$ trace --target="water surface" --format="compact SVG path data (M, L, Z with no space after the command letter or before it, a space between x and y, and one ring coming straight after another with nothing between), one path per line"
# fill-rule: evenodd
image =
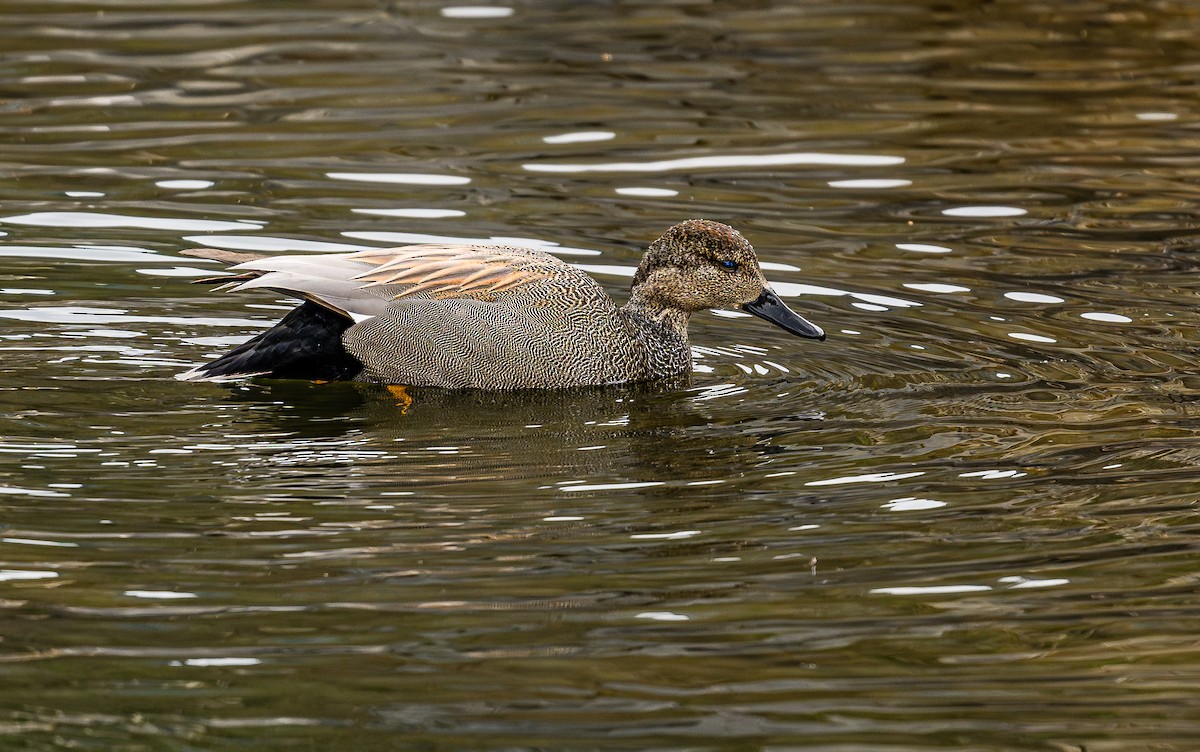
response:
M1200 739L1196 363L1196 10L1187 3L544 2L473 7L434 3L66 2L8 2L0 13L0 170L0 746L18 749L179 750L269 749L990 750L1188 750ZM172 376L267 327L293 304L270 294L227 297L187 284L217 267L177 253L190 245L311 254L451 237L540 245L591 271L620 299L646 242L690 216L733 223L755 244L779 293L831 334L827 343L801 341L754 318L702 313L692 325L696 372L686 386L493 395L413 389L411 406L378 386L274 383L221 386L176 382Z

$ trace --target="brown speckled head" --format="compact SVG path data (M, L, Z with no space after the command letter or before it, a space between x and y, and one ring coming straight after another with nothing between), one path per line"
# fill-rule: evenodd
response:
M687 316L705 309L738 307L773 323L798 336L822 340L826 336L821 329L789 309L772 290L762 274L757 257L750 243L738 232L729 226L709 220L693 219L674 225L650 245L633 279L631 305L645 310L682 332L686 332Z
M766 285L754 250L748 241L732 227L711 220L693 219L674 225L650 245L633 281L633 290L661 305L689 313L711 308L736 307L757 299Z

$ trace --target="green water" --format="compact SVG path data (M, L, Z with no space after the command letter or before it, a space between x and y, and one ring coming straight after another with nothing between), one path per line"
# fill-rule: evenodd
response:
M1197 439L1197 52L1200 12L1185 2L521 2L488 13L429 2L59 2L0 4L0 746L0 750L802 750L916 752L935 750L1193 750L1200 742L1200 443ZM172 376L266 327L292 304L269 293L232 297L187 284L217 267L176 254L189 246L309 253L451 237L546 243L621 297L645 243L689 216L730 222L751 239L788 304L829 331L826 343L801 341L756 319L700 314L691 325L697 370L685 386L492 395L414 389L410 406L378 386L269 383L226 386L176 382Z

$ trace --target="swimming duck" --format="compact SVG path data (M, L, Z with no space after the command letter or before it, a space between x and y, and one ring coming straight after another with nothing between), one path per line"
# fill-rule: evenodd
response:
M367 381L401 385L492 389L549 388L647 381L689 374L692 363L687 331L690 315L704 309L738 307L801 337L824 340L824 330L789 309L766 282L751 244L737 231L718 222L696 219L672 226L649 247L634 276L628 303L620 308L588 274L547 253L530 248L467 244L426 244L339 254L256 256L209 249L194 249L188 254L236 263L230 276L215 278L233 292L267 287L305 300L274 326L219 358L178 375L180 380L223 381L250 377Z

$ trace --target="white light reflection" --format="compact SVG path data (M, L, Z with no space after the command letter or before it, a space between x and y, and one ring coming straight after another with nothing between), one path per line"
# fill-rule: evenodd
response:
M869 593L895 595L951 594L991 591L993 587L985 585L967 585L914 586L888 587L871 589Z
M859 483L867 483L884 482L907 479L924 475L924 470L905 473L893 473L887 472L837 477L825 480L806 482L805 486L826 486Z
M486 19L503 18L511 16L514 12L514 8L491 6L449 6L441 9L441 15L446 18L465 19Z
M989 218L1012 217L1027 215L1027 210L1016 207L996 206L965 206L946 209L942 211L942 215L957 217Z
M964 478L977 477L983 479L996 479L1025 477L1027 473L1015 470L986 470L984 471L977 471L962 473L958 476Z
M1064 578L1030 579L1020 576L1007 576L999 578L1000 582L1011 584L1009 589L1029 589L1060 586L1071 583L1069 579Z
M1008 336L1015 339L1029 342L1040 343L1053 344L1057 342L1056 339L1041 335L1021 332L1010 332Z
M648 611L636 614L634 618L649 619L659 621L686 621L690 618L686 615L673 612L661 611Z
M600 163L590 164L524 164L523 168L532 172L561 173L611 172L663 172L679 170L749 167L777 167L802 165L875 166L886 166L902 164L906 159L895 156L816 153L803 152L797 153L754 155L722 155L642 162Z
M141 268L134 270L138 273L149 276L174 277L192 277L212 275L214 270L210 269L204 269L193 267L180 267L155 268Z
M677 540L686 539L701 534L700 530L686 530L667 533L656 533L634 534L629 537L635 540Z
M78 547L77 543L24 538L9 538L0 538L0 542L10 544L55 547Z
M423 208L398 208L396 209L352 209L353 213L369 215L425 219L431 219L452 218L465 216L466 212L458 210Z
M903 286L907 288L926 292L946 294L964 292L969 292L970 288L962 286L956 285L936 283L904 283Z
M1133 319L1124 315L1100 312L1088 312L1080 314L1080 317L1089 320L1112 323L1131 323Z
M1065 302L1065 299L1051 295L1039 293L1017 292L1006 292L1003 297L1019 302L1040 303L1048 303L1052 304Z
M898 249L912 252L929 253L935 253L939 254L952 252L951 248L941 246L926 244L901 243L894 246Z
M184 661L173 661L168 665L177 666L202 667L222 667L245 666L257 665L262 663L261 659L253 658L246 658L224 657L222 658L199 658L187 659Z
M912 185L912 181L903 179L852 179L846 180L828 181L829 187L856 189L884 189L904 187Z
M660 197L673 197L679 195L679 191L670 189L647 187L628 187L615 189L616 194L628 196L653 198Z
M882 508L892 511L918 511L944 507L948 503L936 500L911 497L904 497L889 501L882 505Z
M155 590L128 590L123 592L124 596L147 599L169 600L176 599L189 599L198 597L195 593L186 592Z
M32 580L57 578L59 576L57 572L50 571L26 570L0 569L0 582L7 581Z
M665 482L655 481L653 482L636 482L622 483L600 484L589 484L566 486L560 488L561 491L578 492L603 491L610 490L625 490L652 487L664 485Z
M215 183L211 181L203 180L164 180L155 182L156 186L167 189L179 189L183 190L192 189L197 190L212 187Z
M546 144L564 144L594 142L615 139L616 133L608 131L582 131L580 132L567 133L551 136L547 136L542 139Z
M438 185L463 185L471 182L470 178L460 176L414 173L364 173L334 172L326 174L329 178L340 180L392 184L423 185L440 186Z
M50 491L7 486L0 486L0 495L15 495L37 497L69 497L69 494L56 491ZM72 446L64 447L55 447L51 446L37 454L43 455L56 450L74 450L77 448ZM16 453L13 449L13 445L3 445L3 449L9 453ZM25 449L30 447L23 447L16 445L16 449Z

